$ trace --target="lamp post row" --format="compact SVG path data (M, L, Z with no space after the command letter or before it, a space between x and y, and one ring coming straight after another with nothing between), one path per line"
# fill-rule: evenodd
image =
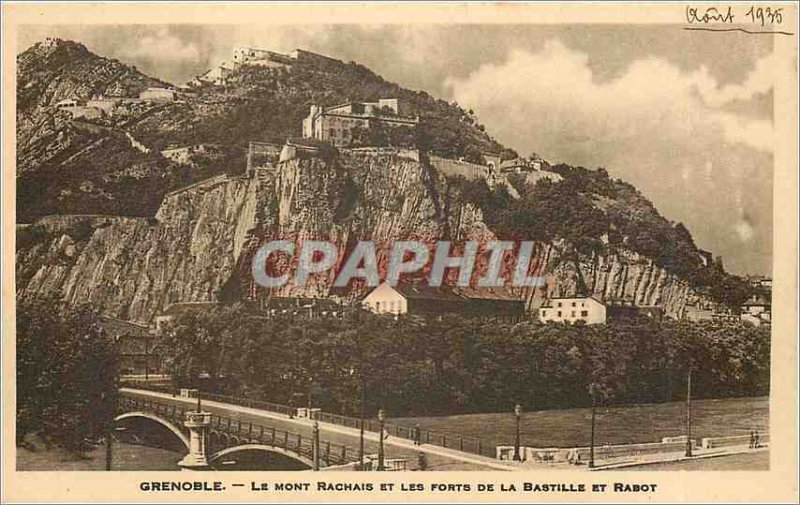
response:
M686 415L685 428L686 434L685 457L693 457L692 436L692 367L690 367L687 376L686 407L685 411ZM595 468L595 431L597 400L596 392L593 387L590 392L592 400L589 457L589 468ZM513 460L518 462L523 460L520 453L521 442L520 437L520 429L522 414L522 408L520 404L516 404L514 408L514 412L516 423L516 432L515 436Z

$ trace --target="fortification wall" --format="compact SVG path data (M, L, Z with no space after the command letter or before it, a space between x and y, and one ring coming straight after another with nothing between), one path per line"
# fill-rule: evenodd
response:
M469 180L484 179L488 176L488 169L484 166L467 162L434 156L430 156L429 161L432 166L446 176L462 176Z

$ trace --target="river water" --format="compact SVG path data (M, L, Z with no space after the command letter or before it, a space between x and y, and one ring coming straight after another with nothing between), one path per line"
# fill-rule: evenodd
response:
M42 447L34 451L23 448L17 448L17 469L21 471L100 471L105 470L105 449L102 445L88 452L82 457L78 457L58 448L46 449ZM177 463L183 456L178 453L158 448L121 442L115 442L112 448L112 471L180 471Z

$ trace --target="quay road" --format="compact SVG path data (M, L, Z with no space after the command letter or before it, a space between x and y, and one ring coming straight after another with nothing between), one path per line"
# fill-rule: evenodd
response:
M476 471L497 470L514 471L522 468L507 465L488 457L427 444L415 446L413 441L398 437L390 436L384 440L386 458L406 458L409 471L419 468L418 462L419 454L424 452L427 462L427 471ZM286 415L243 406L202 399L202 410L244 423L260 424L310 437L312 436L314 420L297 418L291 419ZM356 429L319 421L320 439L324 442L329 442L348 446L348 451L358 452L360 432ZM167 405L194 409L197 399L178 397L159 392L129 388L121 388L120 393L124 396L155 401ZM378 433L364 431L365 454L378 454Z

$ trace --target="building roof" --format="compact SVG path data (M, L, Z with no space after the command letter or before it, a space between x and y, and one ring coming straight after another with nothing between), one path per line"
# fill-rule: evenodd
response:
M221 304L215 301L210 302L180 302L169 305L159 316L176 316L197 310L212 308Z
M451 288L445 286L439 287L432 287L425 283L414 284L404 283L400 283L390 287L408 299L434 300L447 301L463 301L464 297L459 295Z
M284 297L277 297L273 296L265 299L252 302L248 302L248 304L257 304L261 310L278 309L303 309L326 310L341 310L345 305L336 300L325 298Z
M291 137L286 140L286 145L297 147L303 149L311 149L316 150L327 147L326 143L320 140L311 137L307 138L301 137Z
M102 315L98 318L100 319L100 324L107 333L113 336L131 335L136 336L145 336L149 334L149 330L147 326L127 321L111 316Z
M521 297L510 289L506 287L458 287L457 290L460 294L468 298L473 299L508 301L523 301Z
M559 300L588 300L590 299L602 305L606 304L600 299L594 296L575 296L573 297L551 297L543 301L540 308L552 308L552 301Z
M523 159L518 157L512 160L505 160L500 163L500 169L506 168L527 167L528 163Z
M762 295L757 295L752 298L746 301L742 306L771 306L771 301L766 299L766 297Z
M480 287L453 287L449 286L433 287L423 282L418 284L404 283L400 283L394 286L389 286L407 299L445 301L456 301L485 300L512 302L523 302L524 300L507 288L501 287L488 288ZM382 285L388 285L385 281Z

